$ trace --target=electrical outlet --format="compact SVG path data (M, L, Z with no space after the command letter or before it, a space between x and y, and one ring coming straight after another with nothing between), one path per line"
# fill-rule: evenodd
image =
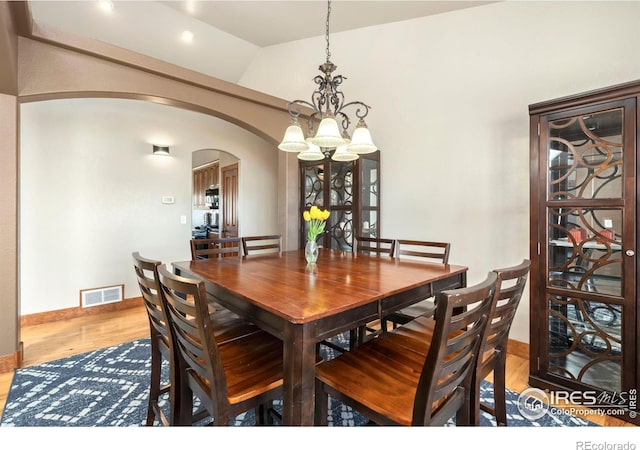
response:
M180 223L182 224L186 224L187 222L187 217L185 215L181 215L183 216L180 216Z
M604 218L603 225L604 223L604 228L609 229L613 227L612 219L607 219L609 218L605 219Z

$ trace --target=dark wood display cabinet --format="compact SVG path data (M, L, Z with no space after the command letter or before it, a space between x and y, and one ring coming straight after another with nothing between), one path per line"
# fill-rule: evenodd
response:
M307 226L302 217L302 213L313 205L323 209L328 209L331 213L322 236L318 238L318 243L323 247L349 251L353 249L354 236L380 236L380 151L368 154L361 154L357 160L345 162L335 161L328 156L320 161L299 161L301 186L300 201L300 248L304 247L307 237Z
M545 390L570 393L573 403L590 406L599 405L599 409L626 421L639 424L636 396L639 384L638 291L637 243L638 225L638 134L640 115L640 81L637 81L550 101L530 105L530 250L532 265L530 284L530 385Z

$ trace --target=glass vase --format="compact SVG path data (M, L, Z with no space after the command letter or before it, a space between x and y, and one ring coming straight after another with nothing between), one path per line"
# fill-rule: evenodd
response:
M308 264L314 264L317 262L318 254L318 243L314 239L310 239L306 241L305 250L305 258Z

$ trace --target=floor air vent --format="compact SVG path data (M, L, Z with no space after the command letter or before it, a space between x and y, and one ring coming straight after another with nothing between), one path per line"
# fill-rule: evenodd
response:
M119 285L117 286L113 286L101 288L86 290L81 290L81 307L89 307L123 301L123 285Z

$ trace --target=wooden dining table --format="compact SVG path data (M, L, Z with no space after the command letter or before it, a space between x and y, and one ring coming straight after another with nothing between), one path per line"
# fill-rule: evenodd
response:
M283 400L282 425L314 425L316 344L345 331L351 330L444 290L465 287L467 267L424 262L387 257L371 256L322 248L316 265L307 266L302 249L266 255L217 258L171 263L175 272L183 276L204 281L207 292L215 296L218 302L283 341L284 360L283 375Z

